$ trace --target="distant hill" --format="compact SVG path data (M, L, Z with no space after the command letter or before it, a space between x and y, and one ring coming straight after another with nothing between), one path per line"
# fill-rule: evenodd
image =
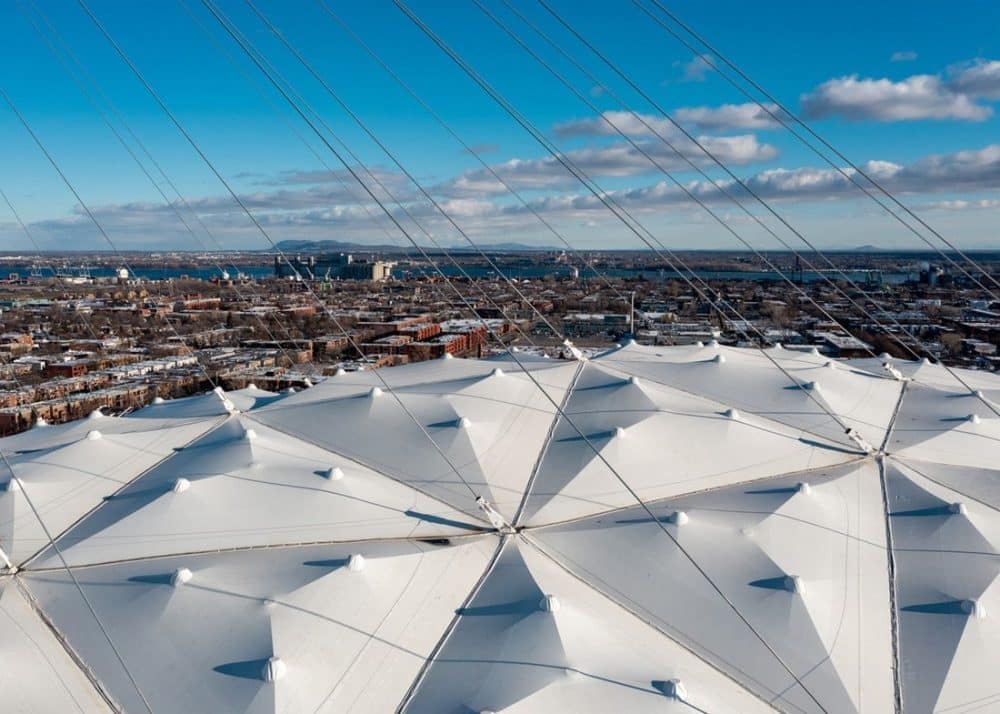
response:
M881 249L873 245L868 244L866 245L858 246L853 249L854 252L879 252Z
M277 243L276 248L283 252L357 252L362 251L375 252L392 250L399 251L401 247L394 245L368 245L332 240L284 240Z

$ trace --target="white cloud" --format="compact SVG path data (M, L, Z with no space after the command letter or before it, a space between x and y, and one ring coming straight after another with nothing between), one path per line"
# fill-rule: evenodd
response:
M854 120L873 119L879 121L893 121L923 119L953 119L969 121L983 121L993 114L992 108L975 102L974 98L955 90L936 75L915 75L897 82L886 79L860 78L856 75L828 80L800 98L803 115L810 118L822 118L838 116Z
M865 173L893 192L916 194L940 193L960 191L972 192L1000 188L1000 144L993 144L981 149L929 156L906 166L884 161L868 161L862 167ZM768 200L813 200L848 197L862 197L861 192L840 172L832 168L826 169L805 167L793 169L769 169L750 177L744 181L755 193ZM688 187L710 200L721 200L717 191L705 182L694 182ZM724 186L738 193L740 189L730 181ZM845 169L844 174L855 175L853 170Z
M554 135L564 138L573 138L603 136L618 136L618 130L634 138L648 138L657 134L669 139L680 133L667 119L647 114L611 110L603 112L598 116L572 120L556 124L553 128Z
M707 74L713 69L709 61L711 56L705 55L697 55L688 62L681 65L682 69L682 80L690 82L704 82Z
M982 199L970 201L969 200L953 199L924 203L919 207L928 210L940 210L959 211L970 210L993 209L1000 208L1000 199Z
M889 61L894 63L915 61L918 57L917 53L914 51L903 50L905 51L899 51L893 52Z
M868 161L863 169L893 192L924 196L941 195L948 199L920 204L921 208L957 211L1000 208L1000 199L993 197L1000 188L1000 143L978 149L930 156L906 165L883 161ZM394 239L388 239L371 217L388 227L378 206L359 203L356 196L319 187L300 190L273 189L244 196L259 221L271 232L273 238L330 238L382 243L406 241L390 227ZM465 174L467 194L457 191L442 195L441 205L470 234L495 239L542 234L535 218L524 207L500 196L487 177ZM570 181L555 181L556 170L547 160L507 162L503 172L517 175L517 182L546 188L546 193L531 199L533 208L553 220L570 220L578 227L597 220L603 225L616 225L599 200ZM126 247L163 246L191 249L197 248L163 204L134 202L126 204L94 207L95 214L116 241ZM744 180L755 193L770 201L809 202L864 197L840 172L829 168L801 167L770 169L751 174ZM259 234L228 197L209 196L191 202L221 242L229 247L267 247ZM698 211L678 187L665 180L609 193L631 210L652 215L671 210ZM100 240L79 207L68 216L33 223L31 227L45 246L100 245ZM427 229L444 240L455 239L453 230L431 206L410 195L406 205ZM707 180L687 182L686 189L707 203L729 207L728 200ZM620 161L626 176L631 156L619 145L614 155L599 157L600 149L591 149L595 163ZM732 181L718 182L731 193L745 200L751 199ZM405 226L412 225L397 208L389 207ZM422 235L415 230L412 234L424 243ZM990 192L988 199L975 195Z
M670 140L683 134L667 118L650 114L624 111L605 111L599 116L568 121L555 125L554 130L556 135L565 138L618 135L611 123L624 133L632 137L649 138L658 135ZM727 104L716 107L699 106L678 108L672 112L673 118L687 129L698 131L746 130L770 129L779 126L764 108L754 103ZM773 104L764 104L776 116L780 110Z
M977 59L967 63L950 67L948 85L954 91L963 93L970 96L990 100L1000 100L1000 60L993 60Z
M601 136L620 136L619 131L633 138L653 138L662 137L670 141L685 136L667 117L637 112L615 111L606 111L597 116L584 119L575 119L555 125L552 132L564 139ZM698 131L718 131L726 129L771 129L779 125L766 111L756 104L724 104L718 107L684 107L674 110L672 116L676 122L687 129ZM779 110L776 104L764 104L772 113L777 114ZM698 137L700 141L707 137Z
M689 164L661 142L636 142L643 152L624 141L605 146L576 149L565 153L564 157L588 175L594 177L623 177L659 173L657 169L642 152L646 153L667 170L690 170ZM492 167L505 181L519 191L570 188L576 185L577 180L556 158L549 156L539 159L514 159ZM771 145L759 142L753 134L716 137L707 136L699 137L699 141L719 160L729 165L741 165L770 160L777 156L777 150ZM479 197L505 193L506 189L485 169L474 169L439 185L434 189L446 195ZM672 142L681 153L697 164L709 165L713 162L687 139L675 137Z
M1000 100L1000 61L980 58L949 67L944 75L913 75L897 82L889 79L860 78L854 75L832 79L820 85L800 98L802 110L807 117L818 118L837 116L855 120L870 119L881 121L894 121L918 119L952 119L968 121L982 121L993 115L993 108L983 102ZM892 57L893 62L916 58L915 53L897 52Z
M940 155L931 155L901 170L894 178L900 190L917 192L924 191L971 190L993 188L1000 186L1000 144L993 144L977 150L970 150Z
M779 125L765 109L754 103L726 104L716 107L687 107L676 109L673 113L674 118L683 125L692 125L701 131L708 131L738 129L751 129L755 130L775 128ZM763 105L774 115L779 116L779 108L774 104Z
M898 193L919 194L948 193L959 191L973 192L1000 189L1000 143L975 150L930 156L905 166L885 161L871 160L862 166L865 173L890 190ZM853 169L845 168L843 173L831 168L802 167L793 169L782 168L765 170L744 179L744 183L756 194L769 201L816 201L843 198L862 198L863 194L844 174L855 176ZM654 184L609 193L629 208L650 210L693 205L681 189L665 180ZM600 202L590 194L552 196L538 200L535 205L541 210L558 212L602 209ZM716 186L706 181L698 180L685 184L688 191L707 203L729 203ZM725 180L716 183L740 199L753 200L735 181Z

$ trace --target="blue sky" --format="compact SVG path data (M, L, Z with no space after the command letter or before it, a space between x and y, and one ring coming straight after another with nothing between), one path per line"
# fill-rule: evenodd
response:
M857 163L863 165L949 238L966 248L1000 247L1000 5L983 0L958 3L671 3L669 7ZM4 29L0 82L121 249L264 248L268 245L130 73L75 1L16 1L0 7ZM308 127L267 83L198 0L147 2L92 1L89 5L276 239L323 238L382 243L405 241L398 233L386 235L387 223ZM482 2L573 83L599 111L578 100L470 1L411 0L410 7L590 176L669 247L737 248L734 240L610 127L623 131L757 248L779 247L709 183L676 158L641 122L651 125L716 180L729 180L654 109L581 45L536 0L511 0L519 10L626 102L626 109L568 63L498 0ZM551 6L808 237L826 248L923 246L718 76L630 2L610 3L551 0ZM315 1L257 0L257 5L471 237L488 243L508 241L558 246L558 241L386 75ZM325 1L539 212L577 248L637 248L643 245L457 68L388 0L361 3ZM108 248L8 108L0 104L0 184L44 250ZM276 67L419 221L444 246L463 241L241 0L218 0L218 7ZM82 94L31 22L43 28L50 22L89 74L85 86L107 94L209 231L191 237ZM0 204L0 250L30 250L31 244ZM400 218L425 245L419 228Z

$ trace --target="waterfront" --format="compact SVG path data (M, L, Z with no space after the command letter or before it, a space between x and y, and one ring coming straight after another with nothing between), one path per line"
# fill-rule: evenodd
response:
M692 269L683 275L704 280L784 281L786 277L802 283L847 279L860 284L875 282L898 284L918 279L918 272L847 269L840 271L793 271L737 270ZM105 279L115 277L119 270L111 265L77 266L56 269L23 263L16 263L4 266L4 275L15 275L19 278ZM392 276L397 279L419 278L443 274L450 278L465 275L474 278L498 278L497 271L481 262L459 263L461 269L451 264L441 264L434 268L416 262L393 266ZM188 279L208 281L223 277L218 266L173 266L130 264L132 277L149 281ZM500 268L504 276L514 279L569 278L574 272L573 266L561 264L543 264L535 265L503 264ZM666 269L601 268L600 273L609 278L659 282L683 278L679 271ZM254 280L274 278L274 269L270 263L245 265L220 265L230 279L239 274ZM597 279L595 272L588 268L576 268L580 279L586 281Z

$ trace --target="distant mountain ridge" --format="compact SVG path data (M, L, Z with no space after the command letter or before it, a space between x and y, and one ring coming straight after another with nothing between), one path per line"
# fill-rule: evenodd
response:
M361 244L331 240L284 240L276 243L276 248L283 252L341 252L350 251L355 252L364 251L375 252L391 250L400 251L400 246L379 244L375 245Z

